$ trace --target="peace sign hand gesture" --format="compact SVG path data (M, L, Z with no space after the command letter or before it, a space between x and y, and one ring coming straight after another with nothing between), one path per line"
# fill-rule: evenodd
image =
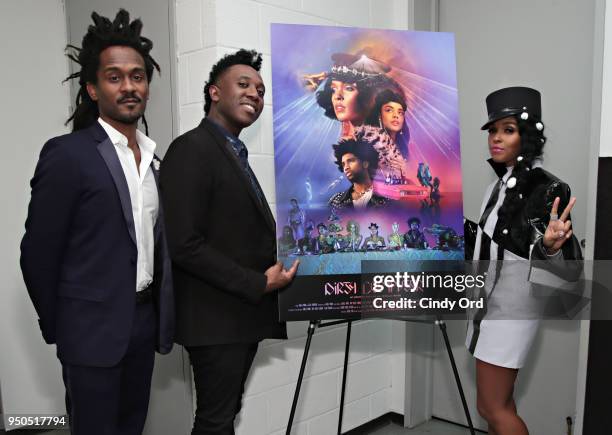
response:
M558 207L561 199L557 196L554 201L550 215L550 220L543 237L543 243L549 255L555 255L561 248L566 240L570 239L572 235L571 222L568 218L571 210L576 202L576 197L572 197L563 212L561 216L558 216Z

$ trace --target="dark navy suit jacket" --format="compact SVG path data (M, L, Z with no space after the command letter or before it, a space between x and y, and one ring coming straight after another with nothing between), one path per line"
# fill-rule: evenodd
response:
M44 145L31 183L32 193L26 224L26 231L21 244L21 266L26 286L38 315L43 337L48 344L56 343L58 356L63 363L91 366L108 367L117 364L124 355L128 345L135 308L137 245L128 185L113 144L97 121L89 128L51 139ZM157 316L157 351L167 354L172 348L174 325L174 306L171 271L164 230L162 204L160 196L158 217L154 229L155 244L153 298ZM158 169L151 166L157 183Z

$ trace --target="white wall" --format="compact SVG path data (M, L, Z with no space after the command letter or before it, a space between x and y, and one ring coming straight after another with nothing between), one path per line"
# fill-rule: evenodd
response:
M195 127L203 116L203 86L212 65L224 54L240 48L257 49L264 54L262 73L267 88L271 90L270 23L284 23L355 26L400 29L407 29L409 21L408 0L377 1L373 0L231 0L178 0L176 4L179 104L179 124L181 133ZM353 329L343 430L355 427L390 411L404 413L404 326L402 322L369 321L355 324ZM260 348L248 383L237 433L251 435L284 433L288 418L304 346L307 323L289 323L289 341L266 341ZM336 432L346 326L320 329L315 335L292 433L318 435ZM250 162L273 209L275 200L271 92L267 92L264 112L258 121L240 136L249 148Z
M3 210L0 252L0 264L4 264L0 278L0 356L0 375L4 413L42 413L65 414L60 366L55 356L55 347L45 345L38 328L37 317L28 297L19 266L19 244L23 233L30 193L29 185L42 144L50 138L68 132L62 125L69 115L69 88L60 82L68 75L67 59L62 54L67 41L63 0L3 0L0 4L0 42L3 61L0 76L2 87L0 117L3 149L0 167L0 196Z

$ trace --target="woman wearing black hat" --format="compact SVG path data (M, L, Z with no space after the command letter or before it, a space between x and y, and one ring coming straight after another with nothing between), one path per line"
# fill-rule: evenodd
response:
M489 433L500 435L510 434L515 435L527 434L527 427L517 413L513 392L518 369L522 367L539 325L537 310L531 312L534 299L530 296L531 286L529 282L530 260L544 260L555 270L570 269L569 279L575 279L580 273L575 262L571 267L565 260L581 260L582 256L578 242L572 234L569 214L576 200L570 197L569 186L541 167L542 150L546 141L541 115L540 93L534 89L522 87L499 89L486 98L489 119L482 129L488 131L489 162L499 178L486 191L478 224L466 222L466 241L473 235L475 240L473 257L482 267L486 260L496 260L487 265L486 308L477 311L469 322L466 345L476 359L478 411L489 424Z

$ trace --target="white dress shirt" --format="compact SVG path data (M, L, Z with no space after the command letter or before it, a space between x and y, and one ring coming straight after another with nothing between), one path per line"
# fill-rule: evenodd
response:
M154 226L158 216L159 204L158 192L151 166L156 143L137 129L136 136L141 155L141 160L139 168L137 168L135 156L129 147L127 137L99 117L98 121L105 131L114 145L127 182L130 196L137 246L137 268L136 291L141 291L152 283L154 270Z

